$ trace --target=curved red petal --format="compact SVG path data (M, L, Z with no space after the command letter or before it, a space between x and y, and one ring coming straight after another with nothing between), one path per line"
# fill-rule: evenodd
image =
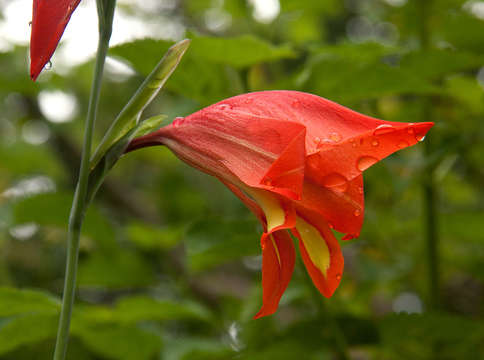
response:
M281 90L275 91L264 91L239 95L225 100L222 102L234 110L258 117L268 117L278 119L283 119L304 125L307 129L306 148L308 154L317 152L321 145L341 142L377 127L382 121L362 114L361 114L324 98L315 95L302 92Z
M306 133L304 127L288 145L281 154L277 160L273 163L268 171L264 176L259 187L267 189L292 199L299 200L302 195L304 177L305 163L305 137Z
M297 230L292 230L299 241L300 252L308 273L317 289L326 297L331 297L341 280L344 266L344 259L338 242L327 223L317 214L298 208L298 215L308 224L316 229L320 235L320 247L326 246L329 253L329 263L327 269L323 270L313 261L311 253L312 249L305 246L304 241L305 234Z
M31 61L30 72L31 79L35 81L42 70L52 56L63 33L69 21L72 14L81 0L33 0L33 10L32 27L30 47L30 57Z
M363 223L364 213L364 203L363 176L360 175L350 181L342 180L336 177L332 182L324 178L316 178L318 183L309 180L305 180L304 185L303 196L298 206L309 209L318 213L327 221L329 226L340 232L351 234L345 239L358 237Z
M295 263L295 252L292 240L287 231L282 230L269 234L264 233L261 239L263 245L262 258L262 275L263 297L263 305L259 312L254 317L254 319L273 314L278 308L279 302L291 279Z
M176 120L173 124L160 129L154 136L158 137L162 143L168 146L182 159L192 164L196 164L206 172L233 182L241 182L248 186L269 189L274 192L281 192L284 196L297 197L293 192L301 192L301 180L303 173L301 169L304 163L304 147L303 141L305 128L300 124L288 121L258 117L232 110L227 104L220 103L208 107L183 119ZM267 179L266 174L273 176L276 184L280 181L281 187L263 184L263 178ZM295 169L299 172L296 177L284 177L284 172L292 171ZM282 154L286 160L282 163L275 164ZM297 150L299 154L291 155L290 151L285 151L288 147L292 150Z
M375 127L372 131L366 132L334 146L328 146L316 153L308 156L306 164L308 170L305 175L313 179L326 177L332 174L336 174L343 177L349 181L360 175L363 171L394 152L415 144L423 139L428 130L433 126L433 123L394 123L381 121L381 124Z

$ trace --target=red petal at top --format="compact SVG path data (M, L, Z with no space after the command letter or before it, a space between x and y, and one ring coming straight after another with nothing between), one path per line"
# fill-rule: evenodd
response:
M159 141L172 149L180 158L210 174L218 176L235 183L241 182L248 186L270 190L292 199L297 199L301 197L304 174L305 150L305 127L297 122L253 115L247 112L234 109L226 101L205 108L185 118L176 119L173 124L132 143L129 150Z
M33 11L32 26L30 48L30 57L31 61L30 72L31 79L35 81L38 76L53 54L68 22L72 14L81 0L33 0Z
M232 109L260 117L267 117L299 123L305 126L307 130L306 143L306 151L308 155L317 152L322 145L338 143L372 130L382 123L382 121L359 113L326 99L312 94L294 91L279 90L277 91L265 91L245 94L226 99L224 103L229 104Z
M319 152L308 156L306 164L310 170L307 175L314 180L323 179L332 174L336 174L343 177L348 181L353 179L360 175L363 171L394 152L415 144L423 139L427 132L434 124L429 122L423 123L401 123L395 122L379 121L379 124L369 131L348 139L340 143L329 146L322 147Z

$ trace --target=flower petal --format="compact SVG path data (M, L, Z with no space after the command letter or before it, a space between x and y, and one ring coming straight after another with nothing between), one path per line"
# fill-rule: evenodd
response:
M322 178L334 173L345 178L349 181L360 175L363 171L394 152L415 144L419 141L423 139L426 133L433 125L433 123L399 123L380 121L381 124L377 126L371 131L367 132L336 145L324 147L318 152L307 157L307 176L314 179L318 178Z
M302 207L318 212L327 221L329 226L340 232L350 234L344 239L358 237L363 223L364 205L363 176L361 174L349 182L344 179L335 178L331 180L331 174L329 178L317 178L318 184L308 179L304 183L303 197L298 204Z
M269 189L274 192L279 192L285 196L296 197L301 194L304 157L304 134L305 128L299 123L255 116L232 110L226 103L218 103L191 115L174 121L172 125L163 128L143 139L145 146L153 145L157 140L170 148L181 158L191 164L197 164L199 168L203 167L205 172L224 178L232 183L241 182L248 186ZM269 176L274 177L274 185L264 184L263 180L267 181ZM289 177L284 173L291 172L296 172L296 176ZM283 155L284 162L276 162ZM299 151L293 156L290 151Z
M292 199L297 200L301 199L303 186L305 165L305 138L306 132L304 127L287 146L276 161L272 165L261 181L262 187Z
M48 62L52 56L63 33L69 21L72 14L81 0L33 0L33 7L32 30L31 34L30 51L31 64L30 71L31 78L34 82L44 67Z
M295 261L295 253L292 240L286 230L281 230L270 234L264 233L261 240L263 252L262 253L262 275L263 297L263 305L259 312L254 317L255 319L272 314L276 311L281 297L286 289L291 278L293 272Z
M315 95L296 91L276 90L278 91L265 91L245 94L233 97L222 101L234 110L253 116L283 119L301 124L307 129L306 148L308 154L317 152L320 146L326 143L338 143L373 129L382 121L359 113L331 101Z
M298 213L296 228L293 232L299 240L299 244L301 255L307 270L314 284L325 297L331 297L333 293L338 286L341 279L344 265L344 261L340 247L337 241L327 223L316 214L305 211L303 215Z

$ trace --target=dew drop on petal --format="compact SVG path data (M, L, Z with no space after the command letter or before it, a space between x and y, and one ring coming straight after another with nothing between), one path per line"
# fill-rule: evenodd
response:
M342 136L338 133L334 132L329 134L329 139L334 142L339 142L342 138Z
M355 148L356 148L358 144L357 143L355 140L351 140L350 142L352 147Z
M361 215L361 210L357 209L356 209L353 214L357 217Z
M416 139L420 142L424 141L425 137L425 135L416 135Z
M173 122L173 127L178 127L183 124L184 120L184 118L182 117L176 117Z
M386 124L381 124L383 125L379 125L374 131L373 134L374 136L378 136L394 132L396 130L392 125Z
M359 194L363 194L364 192L363 187L358 187L358 192Z
M272 184L272 179L268 178L264 178L262 181L262 184L267 186L271 186Z
M339 281L340 281L342 276L340 276L342 275L338 273L337 275L336 273L336 280Z
M330 229L334 229L334 225L332 223L328 223L328 225Z
M47 70L51 70L52 68L52 63L50 60L45 64L44 69Z
M378 159L368 156L362 156L357 160L357 164L356 165L358 170L362 172L363 171L367 169L371 166L378 162Z
M408 144L407 142L402 140L403 141L400 141L397 145L398 148L402 149L409 146L409 142Z
M344 192L347 190L348 186L348 182L347 178L340 174L336 173L331 173L322 178L322 184L326 187L336 191L339 192Z
M379 141L377 139L373 139L371 143L372 146L377 147L379 145Z
M219 110L230 110L231 108L232 107L228 104L219 104L218 107Z

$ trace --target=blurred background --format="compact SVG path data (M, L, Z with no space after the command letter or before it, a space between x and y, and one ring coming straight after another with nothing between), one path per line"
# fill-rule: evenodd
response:
M251 319L261 305L260 226L250 212L219 182L183 164L163 147L144 149L121 158L102 188L87 216L81 242L77 302L73 317L68 359L192 359L484 359L484 326L482 320L484 281L484 1L428 0L119 0L96 130L96 142L173 41L187 37L194 39L184 59L144 116L165 113L170 121L224 98L249 91L269 89L291 89L315 93L366 114L391 121L435 121L424 142L393 155L365 172L366 213L361 237L342 243L346 266L341 285L330 300L316 293L300 261L276 315L255 321ZM33 84L28 77L28 46L31 0L0 0L0 359L50 359L53 350L64 271L66 226L76 178L97 38L95 1L82 0L48 69Z

